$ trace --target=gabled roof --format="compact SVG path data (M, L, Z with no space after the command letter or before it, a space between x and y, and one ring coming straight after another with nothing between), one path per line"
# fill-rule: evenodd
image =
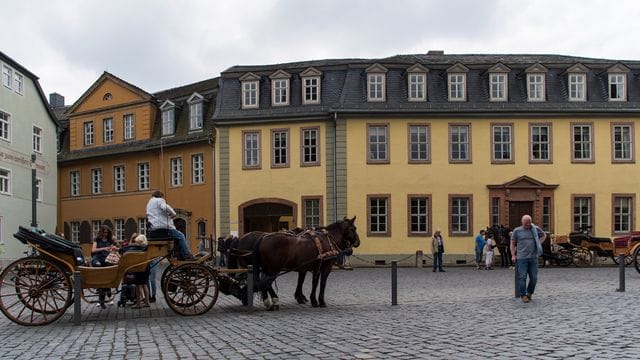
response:
M366 68L365 71L367 73L387 73L388 71L388 69L378 63L376 63Z
M300 77L317 76L321 76L323 72L314 67L309 67L300 73Z
M554 189L558 187L558 185L548 184L525 175L524 175L510 181L497 185L487 185L488 188L492 188L494 189L498 188L503 189L514 189L512 188L529 189L535 188L544 189Z
M167 109L174 108L176 107L175 103L170 100L166 100L160 105L160 109L163 110Z
M620 63L617 63L611 66L612 67L607 68L607 73L629 73L630 71L630 69L626 66L625 65Z
M413 65L406 70L407 73L424 73L429 72L429 69L418 63L417 63Z
M491 67L486 71L489 73L508 73L512 70L510 68L502 63L499 62Z
M446 69L446 72L449 73L465 73L469 72L469 68L464 65L461 63L457 63L452 66Z
M589 68L584 65L580 63L576 63L576 64L570 67L566 70L566 73L585 73L589 72Z
M252 72L248 72L238 78L241 81L253 81L260 80L260 76Z
M291 78L291 74L283 70L277 70L277 71L273 73L268 77L271 79L287 79Z
M543 65L539 63L535 63L537 64L534 64L525 69L525 73L547 73L548 71L548 69Z
M53 121L57 128L62 127L56 115L52 110L46 97L40 85L39 81L39 77L1 51L0 52L0 60L4 62L32 80L36 88L39 97L48 114L50 119Z
M108 80L110 80L123 87L135 93L145 100L153 100L153 95L138 87L108 72L104 71L102 75L92 84L70 108L67 113L70 114L74 112L78 106L84 102L101 84Z
M197 92L194 92L187 100L188 103L191 103L200 101L204 100L204 97Z

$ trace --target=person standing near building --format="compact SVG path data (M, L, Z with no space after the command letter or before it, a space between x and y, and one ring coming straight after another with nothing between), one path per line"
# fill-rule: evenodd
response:
M485 270L493 270L493 259L495 243L492 237L488 237L486 241L485 250L486 252L485 257L486 255L485 264Z
M477 266L477 270L481 269L482 254L485 244L485 230L480 230L480 233L476 236L475 241L475 258Z
M542 253L541 243L544 242L546 235L542 230L532 223L532 219L530 215L524 215L521 220L522 226L515 228L512 233L511 240L511 244L512 260L516 263L517 279L519 295L524 303L529 303L537 285L538 266L538 258ZM529 277L529 281L528 285L526 284L527 276Z
M172 220L176 215L176 213L172 207L165 202L164 195L161 191L154 191L147 205L146 210L148 221L151 225L151 231L159 229L167 229L171 237L175 240L177 256L179 260L192 260L193 256L189 250L187 244L186 239L184 234L176 229Z
M432 243L433 267L433 272L436 272L436 268L441 272L446 272L443 268L443 257L444 249L443 240L440 229L437 229L434 234L432 238Z

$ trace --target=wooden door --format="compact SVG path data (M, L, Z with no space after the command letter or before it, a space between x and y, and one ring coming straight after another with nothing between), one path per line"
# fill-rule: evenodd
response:
M521 219L523 215L529 215L534 216L532 215L533 209L533 201L510 201L509 204L509 228L512 229L516 227L521 226Z

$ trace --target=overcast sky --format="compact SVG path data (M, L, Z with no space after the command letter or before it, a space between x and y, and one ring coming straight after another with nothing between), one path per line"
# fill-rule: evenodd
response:
M558 0L458 0L373 1L353 0L210 1L126 0L95 1L91 0L1 0L0 49L39 76L45 93L58 92L66 96L67 103L72 103L106 70L150 92L154 92L217 76L228 67L239 64L265 64L313 59L367 57L376 58L402 54L419 54L435 48L450 53L549 53L615 59L640 59L640 1Z

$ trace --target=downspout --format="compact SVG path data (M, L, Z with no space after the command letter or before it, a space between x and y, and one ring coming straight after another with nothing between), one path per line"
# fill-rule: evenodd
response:
M215 128L210 135L209 141L211 142L212 152L212 180L213 184L212 201L212 232L214 239L218 239L217 228L216 207L217 201L216 203L217 196L216 187L217 183L216 178L217 175L216 170L216 142L217 128ZM209 249L214 253L215 249Z
M334 223L338 221L337 208L337 163L336 165L337 157L337 112L334 111L333 116L333 135L334 139L333 144L333 197L334 219Z

